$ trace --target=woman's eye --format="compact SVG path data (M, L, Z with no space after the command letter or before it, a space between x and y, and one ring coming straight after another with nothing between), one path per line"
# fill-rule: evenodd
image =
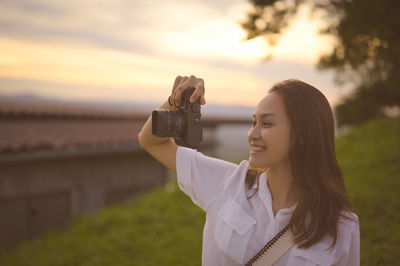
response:
M263 126L266 127L272 126L272 124L268 122L263 122Z
M266 122L262 122L263 127L268 127L272 126L272 123ZM252 126L255 127L257 123L256 121L252 121Z

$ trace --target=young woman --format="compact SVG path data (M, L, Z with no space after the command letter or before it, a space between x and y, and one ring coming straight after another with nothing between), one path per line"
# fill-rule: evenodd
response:
M257 105L253 118L253 123L248 134L250 149L249 159L242 161L239 165L206 156L194 150L176 145L172 139L154 137L151 133L151 118L147 121L139 135L139 144L156 159L176 173L180 189L191 198L193 202L207 213L203 237L202 264L207 266L230 265L245 265L271 239L290 223L290 229L293 233L295 243L272 265L281 266L342 265L355 266L359 265L359 225L357 215L353 213L351 203L343 180L343 176L336 159L334 143L334 122L331 108L323 94L311 85L298 80L287 80L274 85ZM178 76L175 80L170 98L159 108L175 110L175 106L180 106L182 92L189 87L196 87L191 97L192 102L200 98L200 103L205 104L203 80L194 76L186 77Z

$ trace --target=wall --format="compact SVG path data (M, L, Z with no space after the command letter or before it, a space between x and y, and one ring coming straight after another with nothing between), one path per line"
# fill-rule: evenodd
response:
M144 152L122 154L82 156L68 158L46 159L4 163L0 164L0 247L5 248L15 245L23 240L35 237L50 229L63 228L71 219L98 209L105 205L122 201L131 196L155 186L160 186L166 183L166 169Z

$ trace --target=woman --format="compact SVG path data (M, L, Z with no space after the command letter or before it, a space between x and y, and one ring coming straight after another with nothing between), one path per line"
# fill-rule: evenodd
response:
M177 173L178 184L181 190L191 198L193 202L207 213L203 236L202 265L243 265L255 256L263 246L289 224L294 237L295 244L278 259L273 265L279 266L284 265L304 266L317 265L359 265L359 231L358 216L351 211L350 199L347 194L342 174L336 159L334 144L334 123L332 111L327 100L319 90L299 80L287 80L274 85L256 107L251 128L248 134L248 139L251 149L248 161L243 161L238 165L206 156L194 150L176 145L172 139L154 137L151 133L151 118L147 121L139 135L140 145L159 161L171 170ZM172 110L180 104L182 92L189 87L196 87L190 99L194 103L198 98L203 106L206 102L204 96L204 81L194 76L186 77L178 76L175 80L170 98L159 108Z

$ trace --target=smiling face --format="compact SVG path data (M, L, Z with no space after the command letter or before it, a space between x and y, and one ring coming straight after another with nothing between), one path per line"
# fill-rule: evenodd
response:
M249 158L250 167L259 168L266 168L272 166L276 166L281 164L285 164L289 162L289 155L291 138L290 135L290 121L288 116L287 116L282 96L276 93L270 93L261 100L257 106L253 119L253 124L248 133L248 140L251 147Z

